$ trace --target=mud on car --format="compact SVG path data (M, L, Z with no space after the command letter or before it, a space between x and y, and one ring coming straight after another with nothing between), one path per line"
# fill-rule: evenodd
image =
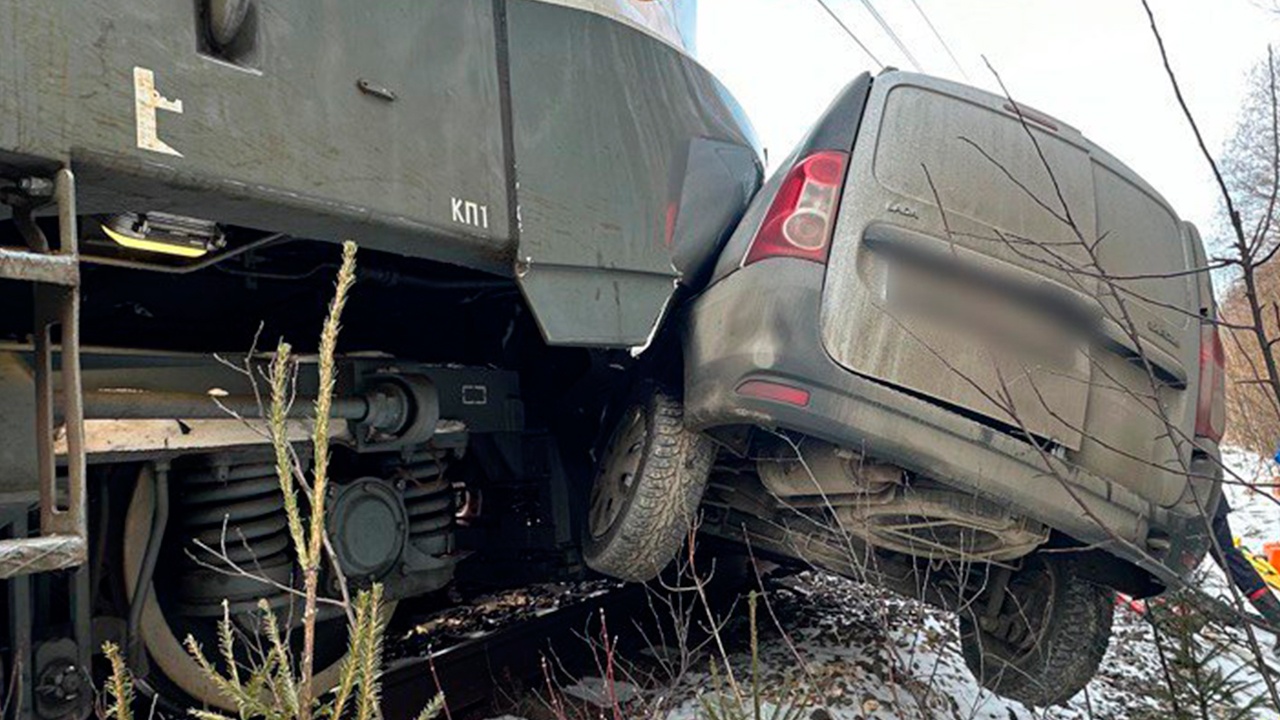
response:
M959 612L964 657L977 678L995 692L1038 706L1066 701L1092 677L1108 645L1114 592L1156 595L1198 564L1207 550L1206 520L1220 498L1218 448L1224 427L1222 350L1214 319L1214 301L1200 236L1143 180L1068 124L1000 96L929 77L888 71L850 84L756 197L727 245L708 285L688 307L683 354L685 427L716 438L722 448L703 501L702 533L748 540L753 547L868 579Z
M76 8L33 1L0 3L0 28L21 28L0 49L0 652L17 679L16 715L52 719L86 714L95 651L108 639L124 646L139 688L167 711L229 705L180 644L188 634L210 647L226 600L235 623L252 624L258 601L286 610L297 569L252 380L280 337L307 354L324 315L341 240L360 243L358 277L344 314L331 431L330 564L359 589L377 582L401 608L454 585L501 586L602 573L633 581L655 577L679 549L699 512L702 531L797 565L808 562L958 610L969 666L995 691L1037 704L1064 700L1090 677L1107 643L1111 591L1157 594L1205 554L1196 508L1215 502L1222 380L1212 303L1199 237L1142 180L1064 123L980 91L896 71L853 81L768 183L748 119L727 90L691 56L692 1L391 0L372 6L299 0L134 0ZM1084 240L1135 295L1120 322L1096 275L1061 267ZM343 618L332 614L317 627L317 684L331 682L345 646ZM301 445L318 383L314 365L300 366L294 427ZM1030 199L1059 192L1072 216L1065 224ZM270 580L227 573L226 561L252 565Z

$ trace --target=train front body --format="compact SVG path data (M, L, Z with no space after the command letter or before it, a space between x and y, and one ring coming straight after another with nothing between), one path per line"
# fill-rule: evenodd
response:
M320 333L344 240L358 243L356 281L341 320L326 513L335 563L355 588L379 584L400 605L456 583L500 585L583 575L581 533L596 456L616 408L644 382L681 382L672 318L706 279L729 233L761 182L759 153L748 122L728 91L692 57L694 4L680 0L395 0L372 5L284 0L152 0L74 5L18 0L0 6L0 387L0 577L4 578L3 666L20 672L19 717L80 717L89 709L87 674L104 640L121 644L142 687L171 707L228 704L180 646L188 634L209 645L225 599L238 622L249 622L260 600L287 611L299 580L270 443L260 418L271 352L286 339L300 356L287 435L308 472ZM326 682L346 643L342 617L322 617L318 660ZM337 592L338 573L326 571L322 589Z

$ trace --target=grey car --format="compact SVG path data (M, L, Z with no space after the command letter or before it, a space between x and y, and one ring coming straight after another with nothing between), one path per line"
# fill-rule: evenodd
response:
M1140 177L1067 124L1009 99L931 77L893 71L851 82L755 199L722 254L709 286L692 304L684 337L685 427L717 438L723 448L704 501L703 532L750 542L754 548L874 580L959 612L965 657L975 674L994 691L1038 706L1065 701L1090 680L1108 644L1114 591L1145 597L1162 592L1202 561L1208 546L1205 517L1219 501L1219 444L1224 427L1222 355L1212 291L1199 235Z

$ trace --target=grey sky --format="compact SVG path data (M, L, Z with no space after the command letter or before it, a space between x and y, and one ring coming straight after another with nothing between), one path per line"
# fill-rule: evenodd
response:
M1017 99L1072 124L1146 178L1184 216L1210 234L1217 201L1211 175L1200 156L1167 82L1139 0L917 0L954 52L972 83L999 92L981 57L986 55ZM783 158L842 85L861 71L878 69L814 0L701 0L698 21L698 55L744 105L773 161ZM1267 43L1280 39L1280 17L1249 0L1152 0L1153 9L1192 108L1215 154L1233 127L1246 72L1266 55ZM909 0L871 0L927 73L965 80ZM858 0L826 0L882 62L907 70L912 66Z

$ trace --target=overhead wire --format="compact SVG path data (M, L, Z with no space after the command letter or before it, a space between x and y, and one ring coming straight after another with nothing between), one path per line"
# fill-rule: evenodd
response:
M905 44L880 13L875 9L870 0L861 0L862 5L866 8L883 30L890 38L910 63L915 70L919 72L923 71L921 65L910 51Z
M883 69L886 66L876 56L857 36L832 9L828 4L826 0L816 0L819 4L843 30L879 68Z
M952 62L967 82L971 82L969 75L957 58L953 51L917 0L910 0L915 8L927 25L934 36L942 46Z

